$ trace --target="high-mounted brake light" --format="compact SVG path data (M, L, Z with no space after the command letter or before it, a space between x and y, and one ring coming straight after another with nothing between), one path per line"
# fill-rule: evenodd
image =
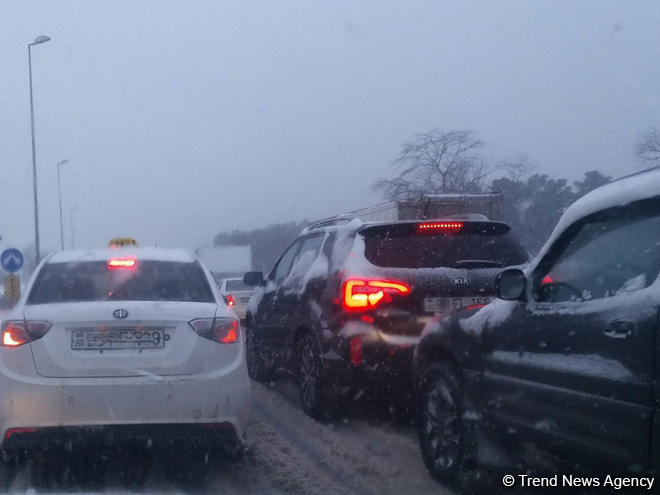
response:
M128 257L126 258L112 258L108 260L108 267L110 270L119 269L132 269L137 266L137 262L136 258L132 257Z
M232 318L219 317L215 318L200 318L189 321L189 324L200 336L219 343L226 344L231 344L237 342L240 329L238 320Z
M363 310L373 308L382 302L391 302L393 295L397 294L402 295L410 292L410 287L404 283L395 281L381 280L347 279L343 286L343 295L342 299L344 308L348 310Z
M417 225L418 232L448 231L456 231L461 229L465 225L461 222L424 222Z
M0 344L4 347L17 347L41 338L49 330L51 326L50 322L41 321L9 320L3 323L2 328L2 338Z
M234 295L228 294L226 296L225 294L225 299L228 306L234 306L235 304L235 300L233 296Z

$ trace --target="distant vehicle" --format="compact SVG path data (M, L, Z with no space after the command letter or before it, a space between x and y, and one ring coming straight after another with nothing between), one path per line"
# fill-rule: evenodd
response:
M499 192L488 192L490 193L472 194L455 193L439 194L428 194L416 199L388 201L349 212L339 217L357 218L365 222L378 222L408 220L419 220L439 218L445 219L458 216L465 217L471 215L482 215L489 219L498 221L502 219L502 213L504 202L503 194ZM328 220L335 221L336 216Z
M536 259L523 271L516 269L505 270L497 279L498 300L478 311L457 312L446 321L429 327L416 352L415 363L419 387L418 422L421 451L429 472L439 480L451 481L465 464L494 465L508 472L516 468L573 472L583 470L610 473L631 470L637 477L660 472L660 319L660 169L613 181L570 205Z
M248 303L250 298L254 292L254 287L246 285L241 278L229 278L227 279L221 279L218 283L220 292L228 306L238 315L241 320L244 320L246 313Z
M425 325L434 318L459 308L486 305L494 296L493 281L503 267L525 263L529 257L504 223L488 221L458 220L411 221L367 224L354 220L345 224L338 218L334 223L326 220L312 225L289 246L266 278L258 271L244 275L246 284L259 286L249 302L246 319L247 358L249 372L254 379L262 379L277 368L289 369L300 377L301 408L311 415L324 415L339 405L342 396L353 393L357 397L367 390L383 397L403 398L412 396L412 352Z
M240 322L221 300L207 269L193 256L184 251L126 247L111 249L60 252L47 257L37 269L18 304L3 319L0 329L0 385L3 406L0 410L1 449L5 462L22 453L66 443L102 443L179 441L196 442L204 448L225 448L236 452L241 445L249 412L250 393Z
M196 253L209 269L218 283L222 278L238 277L242 277L244 273L252 270L252 248L248 245L223 245L221 246L204 247L197 249Z
M135 239L127 237L122 237L120 238L114 238L109 241L108 247L113 248L126 247L128 246L137 247L137 242Z

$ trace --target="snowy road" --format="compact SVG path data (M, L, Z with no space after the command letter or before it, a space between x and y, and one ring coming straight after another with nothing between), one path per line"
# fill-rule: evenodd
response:
M412 427L395 426L385 419L359 417L351 417L332 424L323 424L310 419L299 409L295 385L279 380L276 384L264 385L253 383L253 411L247 435L247 453L241 461L229 461L225 459L211 459L205 464L203 459L181 453L152 452L129 460L126 454L110 454L101 461L102 467L92 467L94 455L77 454L78 460L62 462L61 454L33 460L20 471L13 482L9 492L18 493L97 492L159 493L342 494L439 494L450 493L432 480L423 466ZM127 473L127 464L133 469L144 470L147 482L133 486L122 484L120 473ZM140 477L131 471L126 477L130 480Z

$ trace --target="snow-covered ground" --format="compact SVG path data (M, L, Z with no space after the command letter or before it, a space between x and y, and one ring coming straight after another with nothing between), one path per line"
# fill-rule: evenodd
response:
M429 494L440 495L451 492L433 481L425 470L417 444L414 427L394 425L385 418L373 418L366 414L349 414L347 418L333 423L320 423L306 416L299 408L296 388L292 383L281 380L269 385L253 384L253 410L247 433L247 452L242 460L211 459L206 460L182 453L151 452L149 461L144 460L144 453L132 460L124 454L111 454L102 460L101 474L92 475L91 457L82 453L77 461L63 463L61 454L33 460L18 473L9 491L13 493L119 493L331 494ZM126 464L145 468L146 483L125 487L117 473L126 472ZM140 474L128 476L138 478Z

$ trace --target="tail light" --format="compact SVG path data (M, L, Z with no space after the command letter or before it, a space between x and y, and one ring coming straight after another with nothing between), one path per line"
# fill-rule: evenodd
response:
M235 304L235 299L232 294L228 294L224 296L226 303L229 306L234 306Z
M392 295L402 295L410 293L410 287L406 284L402 282L383 280L347 279L343 285L343 305L346 310L364 310L373 308L383 302L392 302Z
M52 325L46 321L11 320L10 320L2 323L2 340L0 344L4 347L17 347L36 340L44 336Z
M226 344L237 343L240 330L239 321L233 318L219 317L216 318L200 318L190 321L189 324L200 336L219 343Z

